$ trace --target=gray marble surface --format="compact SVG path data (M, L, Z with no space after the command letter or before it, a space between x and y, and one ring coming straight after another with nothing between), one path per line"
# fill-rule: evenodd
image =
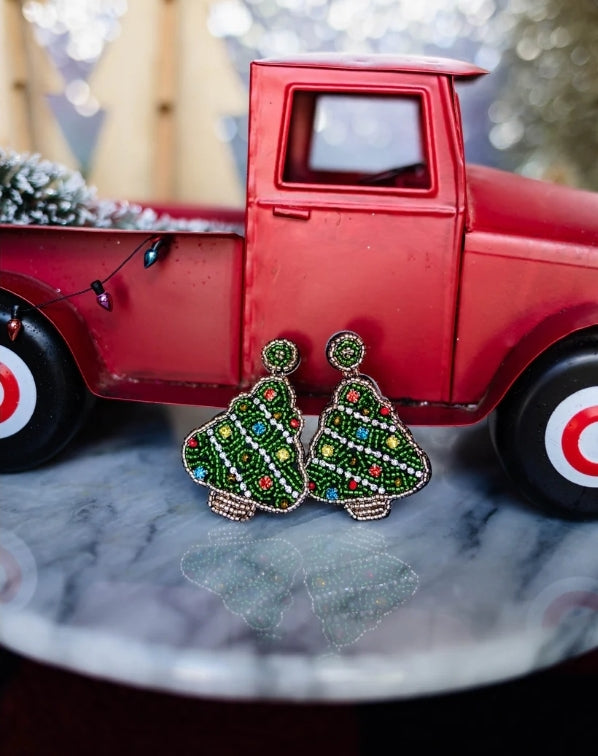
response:
M153 689L222 698L300 701L366 702L453 691L521 676L598 647L598 522L567 522L533 511L511 491L494 457L485 423L469 428L411 428L432 459L432 481L420 492L394 503L388 519L357 523L340 508L309 500L287 516L259 512L247 523L232 523L208 510L205 489L191 482L180 461L180 445L186 433L207 418L203 410L100 402L83 434L60 458L40 470L3 477L0 483L0 643L19 653L89 675ZM314 418L307 418L306 439L315 428Z

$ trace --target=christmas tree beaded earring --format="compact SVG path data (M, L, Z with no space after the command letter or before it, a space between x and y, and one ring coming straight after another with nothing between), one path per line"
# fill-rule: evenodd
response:
M307 494L307 477L305 468L303 447L300 438L303 427L303 419L296 405L296 396L286 376L297 368L300 360L296 345L285 339L274 339L262 349L262 362L271 375L260 380L249 393L240 394L229 405L227 410L188 434L183 443L182 456L185 469L195 482L210 488L208 503L213 511L232 520L241 521L250 519L258 509L275 513L286 513L298 507Z
M320 416L317 429L310 444L306 466L309 479L309 493L316 499L342 505L355 520L373 520L385 517L390 513L392 500L410 495L424 487L430 479L431 469L429 458L416 442L411 432L401 421L389 401L381 395L379 388L371 378L357 371L366 353L362 339L353 331L343 331L332 336L328 342L326 352L329 363L344 374L344 378L336 388L332 400Z

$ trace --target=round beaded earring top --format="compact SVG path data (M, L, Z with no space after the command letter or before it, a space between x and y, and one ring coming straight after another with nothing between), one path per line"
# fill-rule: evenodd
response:
M365 355L365 346L363 340L355 333L351 331L342 331L333 335L329 340L326 347L326 355L329 362L333 367L345 373L355 372L363 360Z
M281 338L270 341L266 344L262 350L262 361L266 369L274 375L287 375L293 372L298 366L300 362L300 356L296 345L292 342L286 339Z

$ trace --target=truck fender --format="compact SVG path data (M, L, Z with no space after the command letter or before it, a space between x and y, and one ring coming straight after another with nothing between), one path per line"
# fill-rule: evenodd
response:
M38 310L51 324L60 336L70 352L88 388L92 393L97 394L103 382L103 376L107 374L87 327L71 303L65 299ZM0 289L21 299L33 307L56 298L57 291L27 276L3 271Z
M581 347L591 336L598 337L598 304L588 303L574 307L565 309L548 317L542 321L514 346L500 365L476 413L483 417L495 409L518 378L540 357L556 344L567 341L573 346L577 340Z

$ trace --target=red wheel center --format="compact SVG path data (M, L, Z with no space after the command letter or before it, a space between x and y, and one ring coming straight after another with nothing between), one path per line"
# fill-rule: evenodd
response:
M0 423L8 420L13 414L17 408L19 402L20 394L18 382L13 372L4 364L0 362L0 385L2 389L2 397L0 397Z
M573 416L566 425L563 431L561 440L562 450L566 460L572 467L581 473L593 476L598 476L598 461L594 461L585 456L580 448L580 441L582 433L591 425L598 422L598 406L594 406L585 408Z

